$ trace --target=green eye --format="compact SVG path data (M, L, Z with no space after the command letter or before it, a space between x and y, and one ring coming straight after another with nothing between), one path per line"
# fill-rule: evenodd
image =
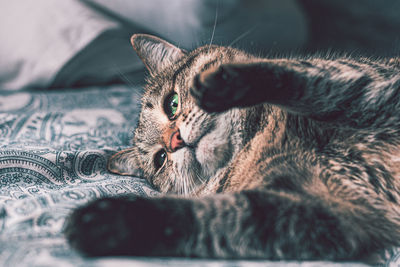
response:
M170 119L176 114L178 108L179 102L179 98L177 93L171 93L165 100L164 105L164 109L167 115Z
M155 155L154 160L154 165L157 170L162 167L166 159L166 154L165 150L161 149L163 150L158 151Z

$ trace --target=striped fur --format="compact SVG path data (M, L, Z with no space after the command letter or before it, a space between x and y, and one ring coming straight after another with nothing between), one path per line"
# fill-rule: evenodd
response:
M132 148L111 159L109 167L113 171L125 174L136 174L137 170L162 192L176 194L154 199L127 197L98 200L76 211L71 217L66 232L71 244L87 255L126 255L185 256L227 258L253 258L311 260L362 260L383 250L400 244L400 103L400 76L399 59L383 60L344 57L330 58L316 57L258 58L233 48L208 46L199 48L190 53L173 51L174 58L168 58L169 65L163 64L161 69L151 69L142 104L142 109ZM157 171L154 166L154 154L165 146L163 134L176 127L187 145L167 155L167 162ZM164 98L173 91L178 93L180 102L175 119L169 119L163 110ZM134 47L139 39L146 49L135 47L142 58L152 58L145 55L150 51L143 40L158 41L168 49L179 49L152 36L138 35L133 38ZM92 220L83 221L84 214L92 214ZM156 233L150 237L143 235L142 231ZM102 235L94 234L101 228Z

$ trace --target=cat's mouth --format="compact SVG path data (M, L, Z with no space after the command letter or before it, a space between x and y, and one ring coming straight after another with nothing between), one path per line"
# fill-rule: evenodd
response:
M205 136L209 134L215 130L215 123L210 123L208 126L203 128L203 132L202 130L195 138L192 138L192 140L184 140L183 138L183 141L187 147L188 147L194 151L196 151L198 148L199 144L204 137Z
M207 129L196 138L196 142L193 142L185 145L191 150L195 160L200 164L204 176L209 177L213 176L218 170L226 165L228 161L232 158L233 154L233 148L228 134L221 134L221 130L216 123L212 123Z

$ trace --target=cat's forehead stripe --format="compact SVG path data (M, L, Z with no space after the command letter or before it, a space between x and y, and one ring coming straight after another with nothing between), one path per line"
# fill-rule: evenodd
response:
M200 72L202 72L208 69L213 65L218 62L218 58L214 59L209 62L205 64L204 65L201 69Z
M179 67L174 73L173 77L172 78L172 88L175 88L176 84L176 81L179 74L183 72L183 71L192 67L192 65L197 57L198 57L199 53L195 53L185 61L185 63L180 66Z
M215 55L216 51L211 51L205 55L204 54L204 49L192 52L193 53L190 57L185 60L184 64L178 67L178 68L174 73L172 79L172 88L175 88L177 80L177 77L183 72L188 69L196 69L196 70L206 62L207 62L205 67L207 68L211 65L215 63L219 60ZM201 60L199 60L201 55Z

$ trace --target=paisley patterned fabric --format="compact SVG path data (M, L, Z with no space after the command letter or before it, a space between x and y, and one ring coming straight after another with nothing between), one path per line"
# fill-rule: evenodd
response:
M127 147L137 118L138 110L138 94L136 90L121 86L107 88L91 88L84 90L0 93L0 227L1 231L0 244L0 266L18 266L22 265L37 266L48 265L52 262L76 263L84 261L70 250L62 235L64 220L72 208L98 197L128 193L151 196L157 194L143 179L113 175L106 171L107 158L115 151Z
M197 266L271 266L275 263L252 261L209 261L203 260L142 258L106 259L84 259L69 248L62 234L64 220L72 209L92 199L106 196L130 193L146 196L154 196L158 194L142 178L126 177L111 174L106 169L107 158L116 151L128 147L136 123L139 110L139 88L132 89L125 86L113 86L109 87L48 91L20 91L16 93L0 92L0 266L161 266L186 266L190 264ZM391 253L392 263L400 261L396 253ZM321 263L301 263L302 266L321 266ZM294 263L286 263L290 266L301 265Z

